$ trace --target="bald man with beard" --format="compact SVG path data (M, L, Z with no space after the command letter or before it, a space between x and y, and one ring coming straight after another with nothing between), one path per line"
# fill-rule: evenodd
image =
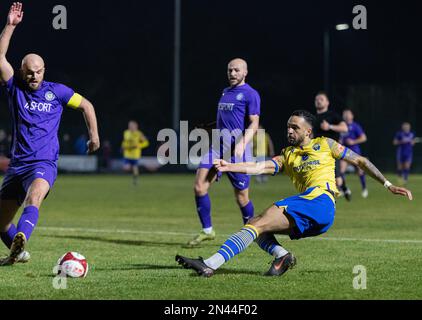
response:
M245 60L238 58L229 61L227 68L227 75L230 87L224 88L217 107L217 118L216 125L220 133L220 139L217 144L212 146L208 153L203 156L196 174L194 189L197 212L203 228L200 233L187 243L189 247L196 247L204 241L213 240L215 236L211 219L211 203L208 193L210 186L221 177L221 173L217 172L213 165L214 160L223 158L233 163L237 162L252 161L250 143L259 126L260 106L260 97L257 91L246 83L246 77L248 73L248 68ZM227 175L234 189L235 198L245 223L254 216L254 208L252 203L249 199L249 185L250 177L246 174L229 172Z
M30 256L25 247L38 221L40 206L53 186L57 176L57 163L59 151L58 131L63 108L68 107L81 111L84 116L88 130L90 139L87 145L88 152L95 152L100 145L95 112L93 105L86 99L65 85L44 81L45 67L44 60L39 55L31 53L23 58L19 75L15 75L12 67L7 60L6 56L12 35L17 25L22 22L23 17L22 4L18 2L12 5L8 14L7 23L0 36L0 81L7 91L12 121L13 135L11 150L11 161L0 190L0 235L3 242L10 250L9 255L0 260L0 265L10 265L20 262L27 262ZM17 212L23 204L24 209L16 227L12 222Z

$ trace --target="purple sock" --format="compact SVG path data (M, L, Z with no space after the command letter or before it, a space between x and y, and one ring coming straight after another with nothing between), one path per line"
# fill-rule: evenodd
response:
M207 194L203 196L195 196L196 205L198 214L203 228L208 228L212 227L211 216L211 204L210 199L208 194Z
M359 176L362 188L362 189L366 189L366 178L365 174L363 174Z
M252 201L249 201L249 202L245 207L241 208L242 216L244 224L245 224L249 221L248 220L254 217L254 207Z
M10 249L13 239L17 232L16 226L13 224L11 224L9 230L6 232L1 232L0 235L1 239L6 246Z
M25 234L27 241L28 241L38 221L39 213L39 211L37 207L33 206L29 206L24 209L24 210L19 221L17 226L17 230L18 232L22 232Z

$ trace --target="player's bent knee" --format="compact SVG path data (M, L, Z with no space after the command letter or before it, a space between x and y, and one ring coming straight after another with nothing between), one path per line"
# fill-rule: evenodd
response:
M207 184L198 182L199 183L195 183L194 188L194 192L196 196L203 196L207 194L209 188Z

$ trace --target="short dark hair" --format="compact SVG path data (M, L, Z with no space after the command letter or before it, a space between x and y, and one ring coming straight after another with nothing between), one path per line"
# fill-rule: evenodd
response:
M316 95L316 96L320 95L324 95L329 101L329 97L327 92L325 91L318 91Z
M311 113L305 110L296 110L290 115L292 116L296 116L301 117L313 128L316 121L316 117Z

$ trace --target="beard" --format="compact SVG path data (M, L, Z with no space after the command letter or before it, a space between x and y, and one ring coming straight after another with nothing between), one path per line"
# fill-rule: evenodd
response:
M289 145L294 146L298 146L304 141L304 137L296 137L296 138L292 136L289 136L287 137Z

